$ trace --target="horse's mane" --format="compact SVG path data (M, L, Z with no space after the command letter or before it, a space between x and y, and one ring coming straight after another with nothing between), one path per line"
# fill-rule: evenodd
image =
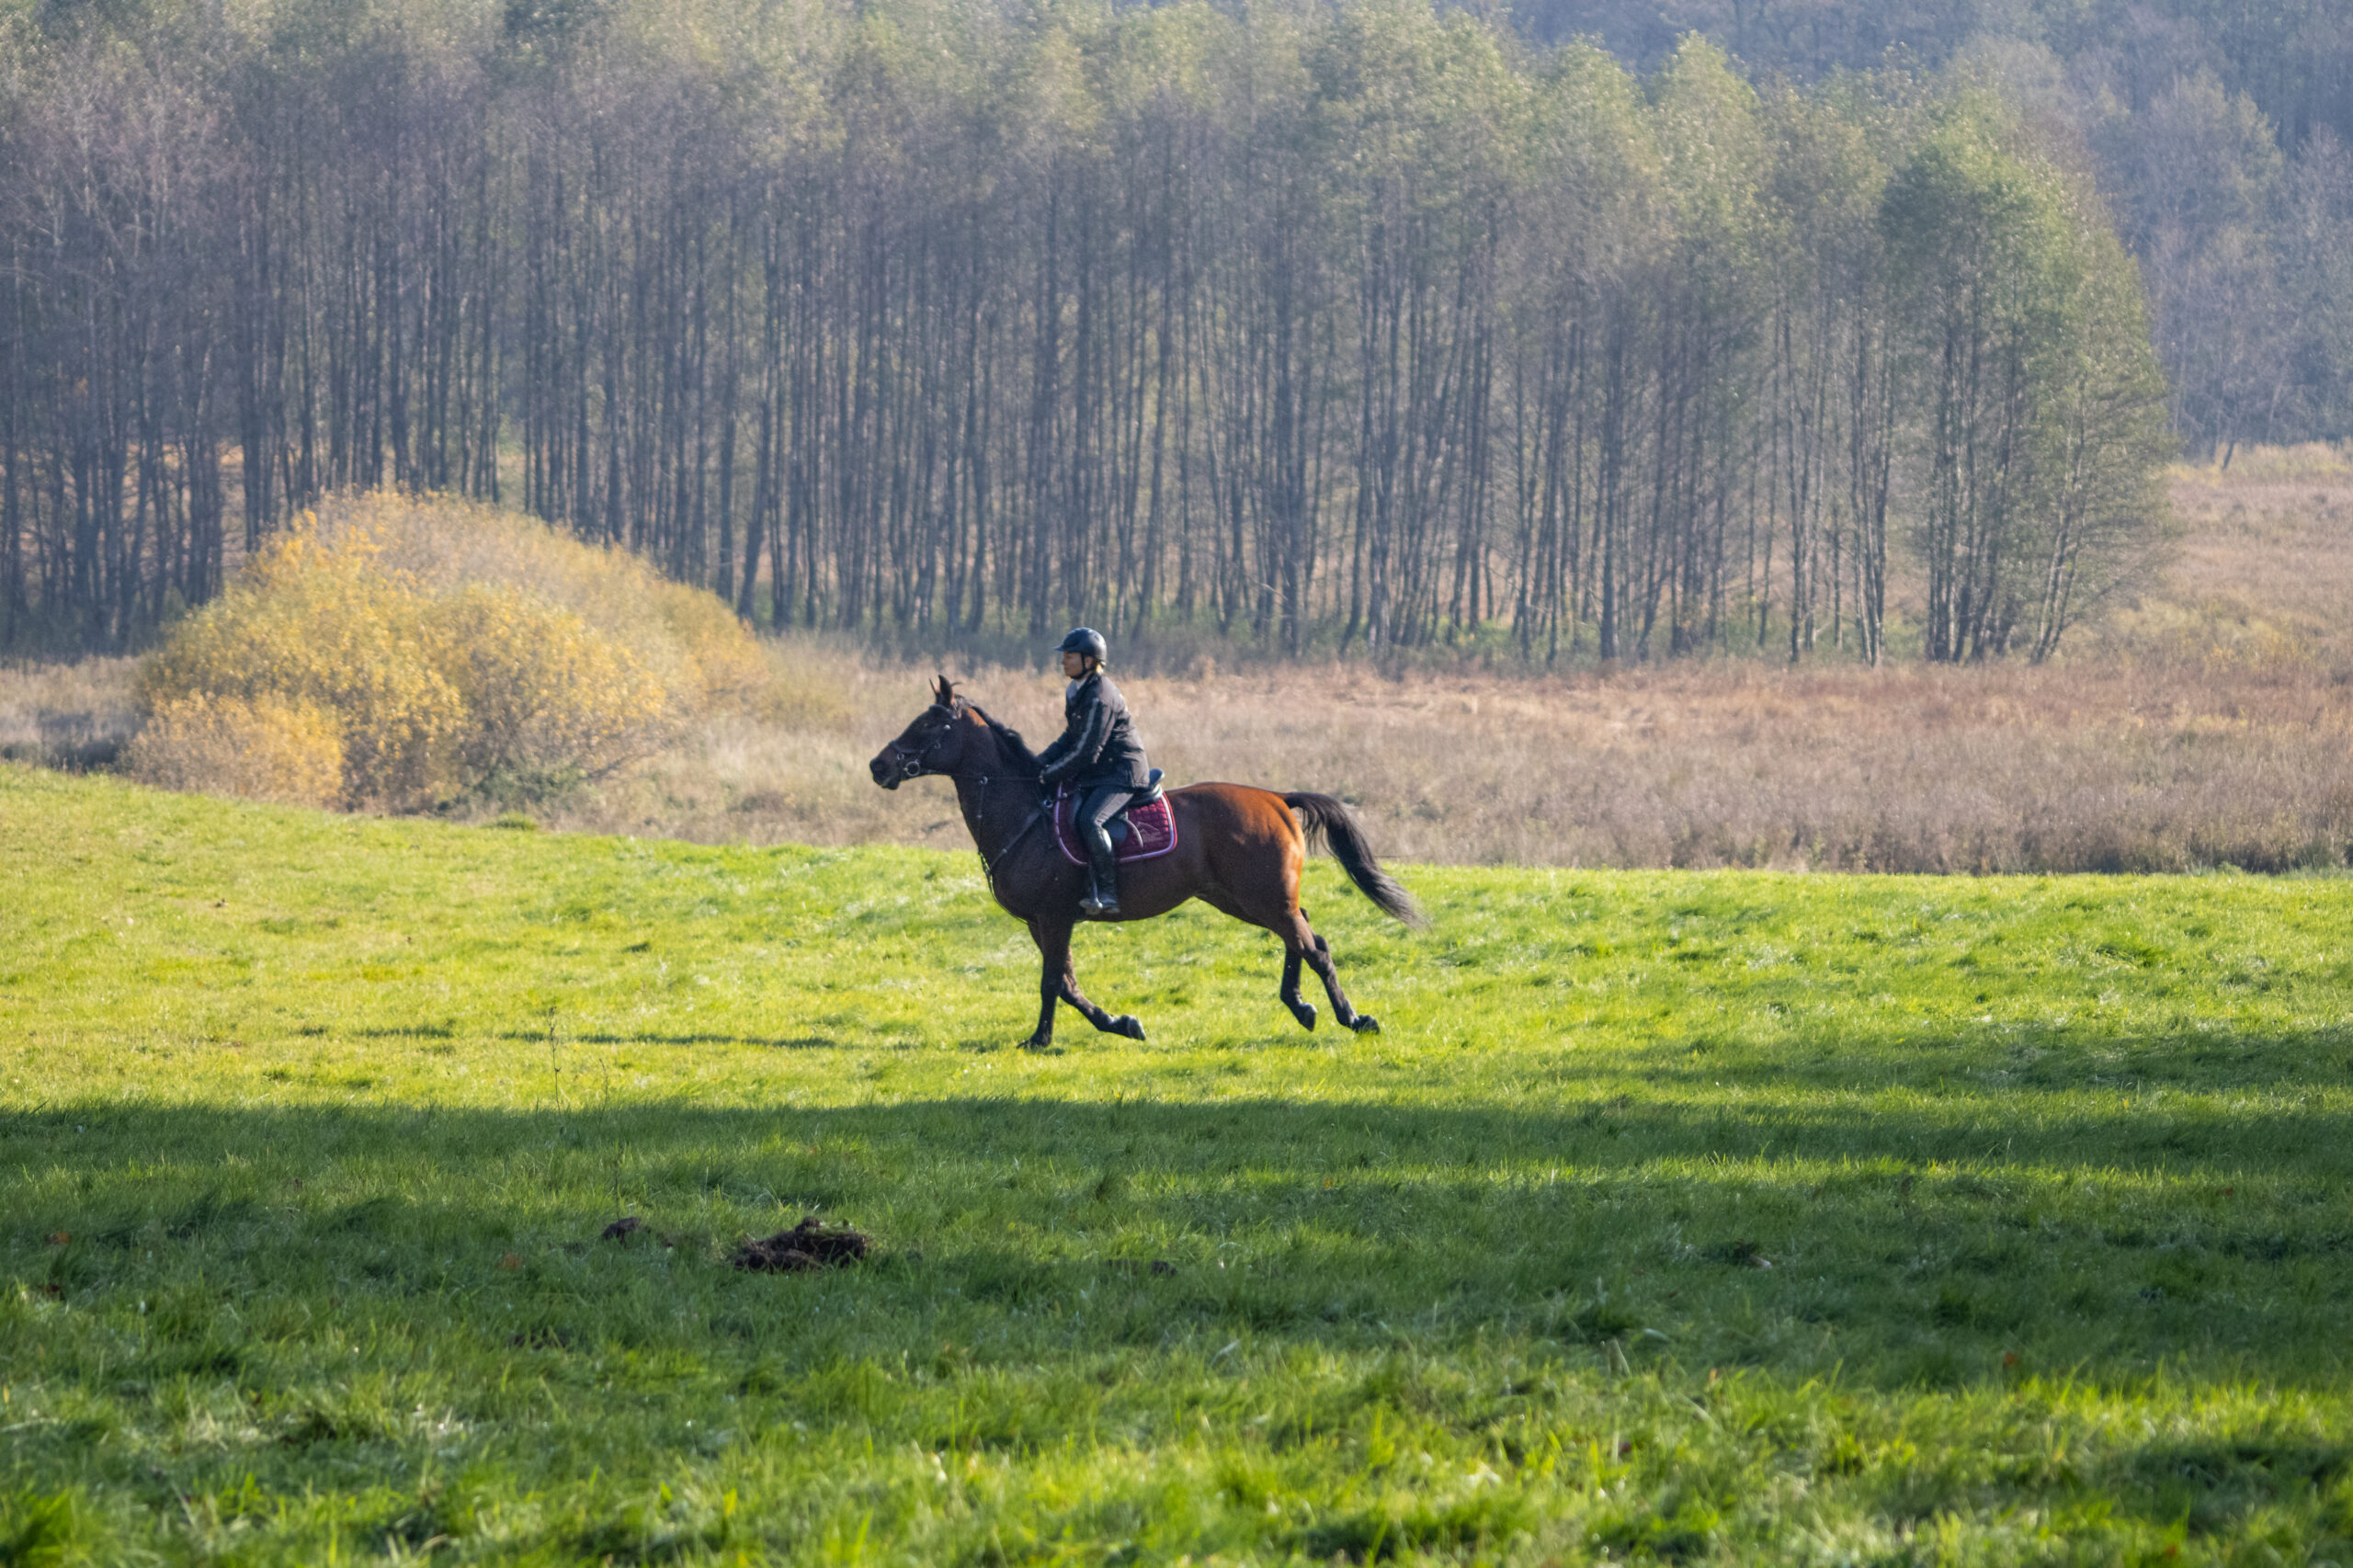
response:
M976 703L960 699L965 707L982 721L995 737L1004 756L1017 772L1025 776L1035 777L1041 771L1041 765L1017 731L991 716Z

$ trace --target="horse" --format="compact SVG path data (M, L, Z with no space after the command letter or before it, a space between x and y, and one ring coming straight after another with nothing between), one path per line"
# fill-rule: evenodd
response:
M1120 866L1118 914L1099 918L1130 921L1157 917L1195 897L1227 915L1270 931L1283 942L1285 957L1279 995L1302 1028L1314 1029L1318 1009L1299 994L1302 967L1314 971L1341 1025L1358 1033L1378 1033L1378 1019L1356 1010L1341 987L1327 941L1313 930L1300 902L1300 876L1309 848L1326 846L1357 888L1384 913L1415 928L1427 923L1413 896L1378 864L1360 826L1340 801L1322 793L1273 791L1234 784L1205 783L1167 791L1177 838L1171 853ZM933 703L870 762L874 782L889 790L915 777L944 776L951 779L992 893L1003 909L1026 923L1041 957L1040 1013L1025 1050L1050 1048L1058 1002L1068 1004L1101 1031L1144 1040L1142 1024L1131 1015L1111 1015L1085 997L1076 985L1070 952L1086 874L1058 848L1038 761L1018 733L967 700L943 675L933 684Z

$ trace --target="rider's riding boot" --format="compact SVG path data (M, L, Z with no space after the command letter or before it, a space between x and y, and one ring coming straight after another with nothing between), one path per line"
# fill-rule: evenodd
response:
M1091 827L1086 836L1090 865L1090 891L1081 903L1082 911L1091 915L1108 916L1120 914L1117 892L1115 851L1108 834L1100 827Z

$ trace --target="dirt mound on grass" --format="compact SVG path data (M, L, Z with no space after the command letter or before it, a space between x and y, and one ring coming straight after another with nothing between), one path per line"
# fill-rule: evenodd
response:
M813 1216L807 1216L794 1227L761 1240L748 1240L740 1244L730 1258L735 1267L754 1271L790 1272L846 1266L863 1259L870 1252L870 1239L852 1228L824 1226Z

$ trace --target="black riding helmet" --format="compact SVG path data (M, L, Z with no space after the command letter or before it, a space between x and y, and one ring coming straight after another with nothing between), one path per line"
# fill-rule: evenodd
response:
M1056 654L1074 653L1092 656L1100 664L1108 659L1108 643L1101 634L1088 628L1081 627L1069 631L1055 650Z

